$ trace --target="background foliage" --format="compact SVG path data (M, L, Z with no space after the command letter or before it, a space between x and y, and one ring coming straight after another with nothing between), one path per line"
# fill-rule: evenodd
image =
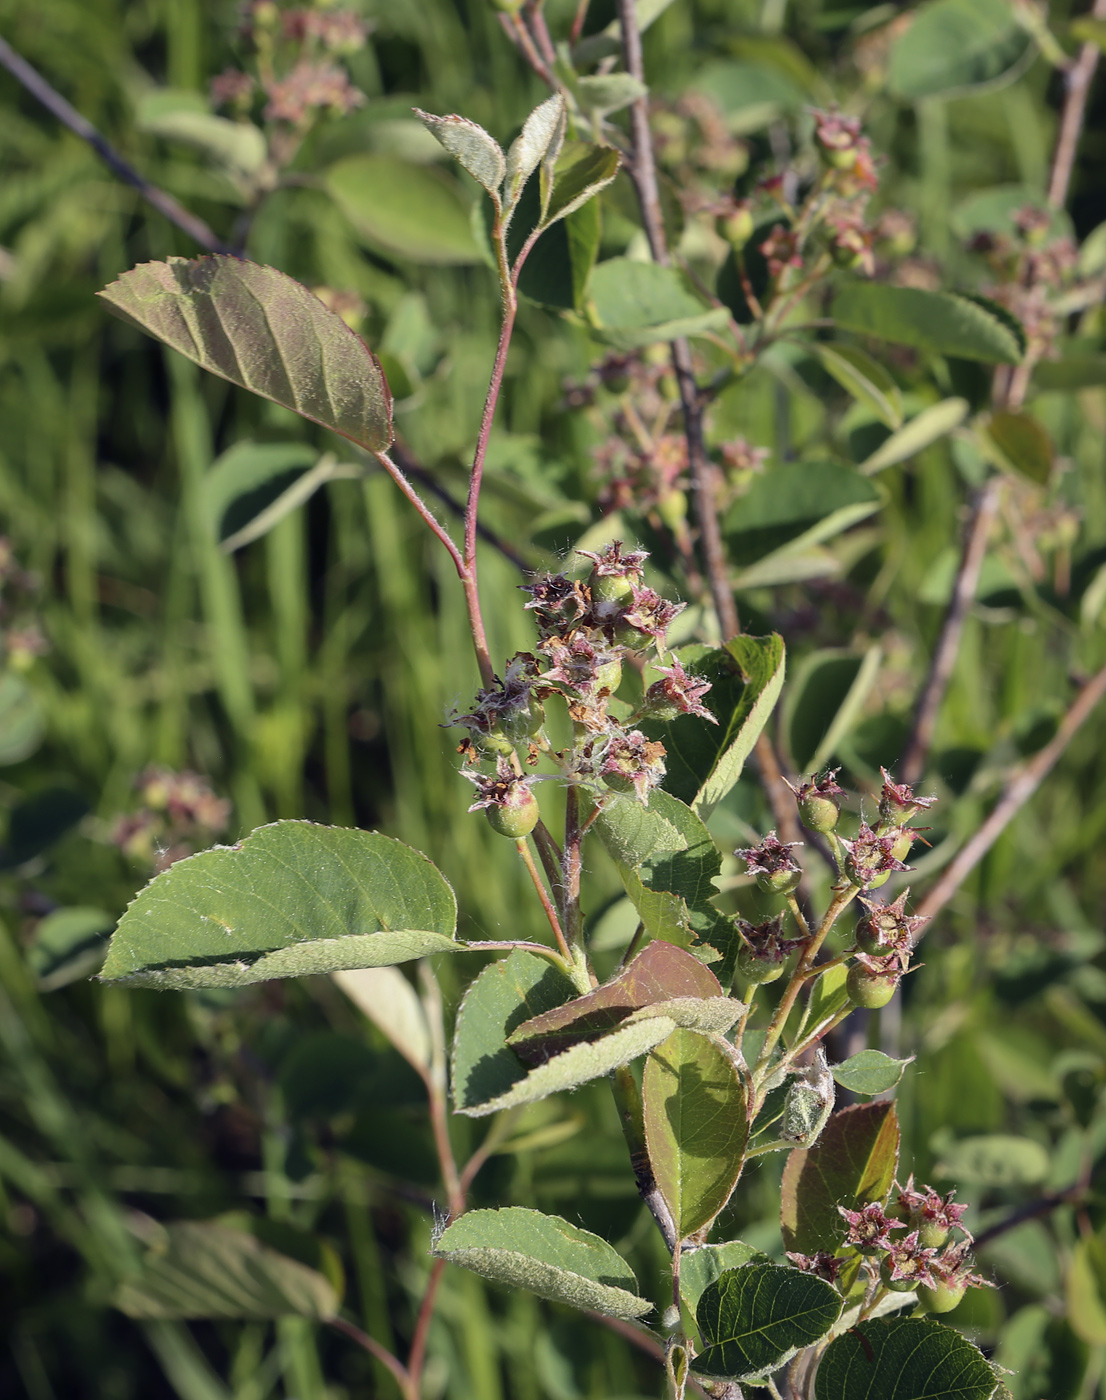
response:
M130 1321L108 1307L109 1281L159 1220L250 1212L286 1253L300 1254L347 1284L347 1307L375 1337L406 1336L425 1275L436 1167L420 1114L422 1086L395 1052L324 979L187 995L96 987L80 964L152 869L107 839L116 818L154 801L133 784L150 765L197 770L232 807L232 836L277 815L376 827L425 851L452 879L468 937L539 936L541 920L511 849L464 809L446 717L478 684L450 565L383 476L336 482L232 558L218 551L208 473L218 455L244 439L337 450L338 440L195 371L105 315L93 292L135 263L195 249L5 76L0 79L0 512L17 562L41 581L36 592L6 584L4 627L38 625L49 650L10 657L0 687L4 845L0 939L0 1284L11 1349L0 1358L0 1390L36 1399L162 1395L202 1400L393 1394L392 1381L359 1350L296 1319L237 1327ZM1001 1289L975 1295L953 1319L1013 1368L1017 1400L1094 1395L1106 1352L1095 1164L1103 1149L1106 774L1099 721L1090 723L932 930L900 1014L870 1021L871 1043L918 1059L897 1093L911 1168L975 1201L974 1229L1077 1184L1079 1201L1030 1215L980 1254ZM365 5L374 33L348 66L366 106L318 129L252 228L249 256L362 300L365 337L385 354L403 440L433 481L460 498L496 337L495 286L467 211L475 188L450 172L409 110L460 111L507 139L542 95L484 0ZM859 97L882 168L878 205L916 218L918 276L977 291L991 275L969 240L1045 190L1060 93L1058 77L1015 24L962 71L917 32L910 66L888 47L888 7L777 0L676 0L646 34L646 68L666 105L691 91L711 94L756 154L801 128L806 107ZM916 881L986 814L1006 770L1047 743L1079 677L1101 666L1106 544L1103 374L1041 376L1034 406L1063 464L1046 486L1012 477L942 713L929 785L944 797ZM747 628L784 634L791 659L776 735L798 770L834 757L863 791L897 755L951 584L965 502L980 470L967 447L948 437L875 478L879 509L810 546L807 572L751 584L739 596ZM236 6L187 0L4 0L1 32L147 175L227 233L242 201L231 174L135 119L153 85L200 92L234 57ZM521 310L486 487L486 524L531 566L549 562L603 519L595 457L607 429L568 392L604 353L582 319L531 303ZM432 1394L485 1398L655 1395L660 1374L617 1333L449 1270L430 1343ZM568 1216L617 1244L641 1280L664 1279L606 1095L595 1087L538 1107L474 1183L473 1204L530 1204ZM771 505L800 496L803 462L864 460L888 431L809 355L781 348L771 363L720 396L709 421L713 449L741 435L768 452L763 530L794 529ZM969 361L886 351L910 415L954 393L982 405L988 382ZM531 644L513 559L489 546L482 575L494 656ZM1073 184L1072 231L1081 242L1106 218L1100 173L1106 110L1095 92ZM777 1159L767 1157L742 1188L732 1232L779 1256ZM601 259L640 252L633 195L623 179L603 199ZM730 847L772 823L751 773L711 822ZM589 900L614 964L623 939L614 869L594 869ZM1079 354L1096 365L1104 329L1095 310L1078 324ZM185 839L211 840L222 814L205 808ZM763 558L763 542L731 539L738 564ZM411 218L433 210L426 247L412 243ZM587 30L600 30L614 10L596 2ZM574 6L549 4L551 24L566 24ZM1066 40L1067 6L1059 3L1051 23ZM442 983L468 974L442 960ZM1101 237L1083 255L1101 269ZM483 1127L456 1119L459 1141Z

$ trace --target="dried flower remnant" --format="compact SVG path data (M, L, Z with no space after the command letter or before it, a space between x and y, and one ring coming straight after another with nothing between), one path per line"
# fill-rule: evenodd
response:
M936 803L936 797L924 798L916 795L909 784L896 784L886 768L880 768L884 781L879 804L880 816L883 822L900 826L904 825L919 810L927 809Z
M671 721L682 715L694 715L717 725L718 719L702 702L703 696L713 688L711 682L688 674L678 660L674 660L671 667L658 668L663 679L650 685L645 696L643 711L651 717L664 721Z
M288 122L297 127L305 127L317 112L324 110L335 116L344 115L364 104L365 95L353 86L344 70L334 64L323 61L302 60L284 77L276 80L267 87L268 101L264 115L267 120Z
M785 1256L800 1271L811 1274L835 1285L847 1261L846 1259L824 1251L819 1251L811 1255L788 1251Z
M251 105L256 88L255 80L250 74L229 68L211 79L209 90L211 102L214 108L226 107L234 110L240 114L245 114Z
M864 1205L860 1210L851 1210L838 1205L837 1211L846 1222L848 1229L844 1243L867 1253L891 1249L893 1245L890 1231L905 1228L902 1222L888 1218L881 1204L875 1202Z
M632 792L642 805L648 805L650 791L659 785L665 774L664 744L649 740L639 731L635 730L625 734L617 733L612 736L606 748L600 769L603 780L612 790L622 793Z
M206 779L191 771L176 772L166 768L153 767L144 771L134 783L143 805L138 811L116 817L108 839L130 859L153 866L158 872L211 843L211 839L225 831L230 821L231 802L217 796Z
M755 876L758 887L766 893L789 894L797 888L801 880L802 870L798 862L789 852L802 843L781 843L775 832L770 832L757 847L736 850L734 854L745 861L749 873Z
M916 1229L900 1241L891 1244L881 1264L880 1275L886 1285L894 1291L910 1291L922 1285L933 1287L937 1280L931 1270L938 1251L934 1248L927 1248L919 1243L919 1233Z
M861 898L860 902L867 911L858 922L856 932L858 944L864 953L878 957L886 957L892 954L908 955L916 943L920 931L929 920L923 916L906 915L905 906L910 892L907 888L889 905Z
M851 840L842 839L841 844L846 850L844 865L845 874L852 883L863 888L873 888L883 884L891 873L910 869L896 854L902 834L898 829L888 832L873 829L865 822L861 822L855 838Z
M954 1191L943 1197L929 1185L916 1190L912 1173L905 1186L898 1189L897 1198L899 1208L911 1226L919 1231L922 1243L928 1246L941 1247L948 1242L952 1229L960 1230L966 1237L966 1242L970 1243L972 1236L961 1223L961 1218L968 1209L967 1205L953 1202Z
M820 776L807 779L797 787L784 780L795 795L801 820L810 830L825 834L836 828L840 813L835 797L844 796L844 791L835 781L839 769L832 769Z

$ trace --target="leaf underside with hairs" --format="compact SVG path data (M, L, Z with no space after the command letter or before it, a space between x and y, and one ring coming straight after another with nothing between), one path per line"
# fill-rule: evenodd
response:
M116 314L159 339L209 371L328 428L373 452L385 450L392 441L391 395L378 361L346 323L303 285L275 269L226 255L212 255L193 260L178 257L139 265L98 293Z

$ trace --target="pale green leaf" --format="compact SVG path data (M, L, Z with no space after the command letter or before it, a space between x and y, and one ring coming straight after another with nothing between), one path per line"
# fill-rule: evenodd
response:
M384 450L392 441L391 398L377 360L345 322L302 285L275 269L228 256L216 255L192 260L181 258L143 264L123 275L99 294L116 314L166 343L205 369L328 428L372 451Z
M286 1316L301 1316L323 1321L336 1315L339 1303L333 1287L322 1274L260 1243L252 1234L214 1222L181 1222L169 1225L145 1257L139 1274L124 1281L115 1294L114 1305L133 1319L161 1319L263 1320Z
M868 696L878 677L882 656L880 646L872 646L861 656L837 649L825 649L814 652L804 659L785 698L783 722L790 752L797 770L803 773L816 773L832 758L840 742L850 734L860 719Z
M948 96L1009 78L1034 51L1033 44L1008 0L937 0L921 6L907 29L891 47L888 70L888 86L894 95L911 101L938 96Z
M589 111L599 114L607 114L620 110L648 94L648 87L629 73L617 72L608 74L581 77L577 82L577 93L580 105Z
M962 424L969 412L969 404L964 398L952 397L925 409L888 438L867 458L859 465L858 470L868 476L913 457L934 443L947 436Z
M785 650L782 638L774 634L767 638L737 637L727 643L725 649L742 668L746 678L739 704L731 712L722 731L718 756L695 796L691 810L705 822L741 777L744 765L778 700L785 677Z
M866 406L890 429L895 430L902 426L903 416L901 393L890 373L867 353L857 347L840 342L812 342L809 350L828 373L859 402Z
M1052 473L1055 457L1055 449L1048 431L1036 418L1024 411L1001 410L992 414L986 426L987 437L998 455L1000 464L1018 472L1039 485L1046 485Z
M680 1290L682 1301L693 1313L704 1290L725 1272L750 1263L771 1263L770 1257L741 1240L684 1249L681 1257L680 1274Z
M940 1160L933 1169L934 1173L956 1181L1000 1188L1034 1185L1045 1180L1049 1173L1050 1159L1048 1149L1034 1139L1008 1134L984 1134L961 1138L944 1149Z
M723 307L709 308L689 289L675 269L625 258L615 258L599 263L592 274L589 305L591 323L596 335L620 349L635 349L657 342L724 329L729 323L729 312Z
M543 226L548 226L567 217L613 181L620 167L621 158L618 152L609 147L566 141L558 159L550 181L547 172L543 172L548 190L542 192Z
M415 989L403 974L394 966L378 967L337 971L331 977L346 995L384 1034L401 1054L420 1072L428 1069L431 1062L431 1037L423 1005Z
M305 443L255 443L249 440L236 444L221 455L202 479L200 490L202 505L213 536L228 554L263 535L288 514L306 502L325 482L362 473L359 465L339 464L333 453L320 456Z
M408 262L436 265L462 265L479 263L483 257L472 228L470 203L460 183L446 171L381 154L353 154L338 161L326 172L324 184L359 236L374 249Z
M730 1055L715 1041L692 1030L679 1029L648 1055L642 1085L646 1142L653 1175L672 1215L679 1241L711 1222L728 1200L740 1174L749 1127L744 1088Z
M637 1281L626 1263L606 1241L557 1217L521 1207L508 1207L497 1210L471 1210L451 1223L433 1244L434 1254L512 1288L524 1288L540 1296L581 1309L627 1319L640 1318L653 1309L651 1303L637 1295Z
M436 116L414 108L416 116L450 154L493 196L497 196L506 173L506 160L498 142L479 124L458 115Z
M40 921L35 930L34 939L27 951L27 964L37 979L40 992L51 992L74 981L93 976L101 967L107 949L107 935L115 925L115 917L100 909L83 906L74 906L55 910Z
M763 561L801 553L855 525L877 511L882 503L881 491L853 469L833 462L806 461L780 463L756 478L747 492L732 505L721 523L732 561L743 568L737 579L738 586L752 586L750 579L755 569Z
M104 980L122 980L159 987L237 986L266 979L393 964L461 946L454 942L456 903L450 886L425 856L391 837L359 830L330 828L302 821L285 821L259 828L236 847L216 847L180 861L155 878L133 899L114 934L103 972Z
M39 702L24 679L10 669L0 672L0 765L17 763L35 751L41 741L45 726Z
M233 121L215 115L192 104L195 94L160 91L146 95L137 107L136 124L139 128L164 139L176 141L200 150L228 168L231 173L245 177L256 175L268 157L268 146L264 133L251 122Z
M895 1059L877 1050L865 1050L859 1052L840 1064L831 1067L832 1076L840 1086L852 1092L867 1095L879 1094L893 1088L900 1080L906 1067L913 1062L913 1056L902 1059Z

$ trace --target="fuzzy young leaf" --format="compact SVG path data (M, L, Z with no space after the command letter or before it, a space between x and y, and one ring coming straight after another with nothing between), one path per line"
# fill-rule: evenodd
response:
M842 1087L851 1092L869 1095L885 1092L898 1084L906 1067L914 1060L913 1056L898 1060L876 1050L863 1050L842 1063L831 1067L833 1079Z
M134 1319L264 1320L287 1316L301 1316L321 1321L336 1316L339 1301L330 1282L320 1273L260 1243L252 1234L215 1222L182 1222L169 1225L145 1257L139 1273L121 1284L114 1297L115 1306Z
M477 181L488 193L497 198L507 170L504 154L498 143L484 128L469 119L456 115L436 116L414 108L416 116L441 144Z
M629 1267L606 1241L561 1219L518 1206L500 1209L469 1211L449 1225L433 1244L434 1255L470 1269L485 1278L516 1288L523 1288L554 1301L624 1319L637 1319L650 1312L653 1306L637 1294L638 1283Z
M467 990L459 1011L455 1030L451 1079L456 1110L465 1114L505 1094L526 1077L527 1067L505 1041L517 1027L530 1019L572 1000L578 993L569 978L546 961L520 950L487 966Z
M146 886L130 904L113 936L102 974L104 981L122 980L161 988L238 986L262 980L405 962L432 952L455 950L456 903L451 888L433 864L420 853L392 838L359 830L330 828L303 821L285 821L259 828L236 847L216 847L175 863Z
M685 1249L681 1256L680 1277L680 1290L683 1303L694 1314L703 1291L724 1273L751 1263L772 1263L770 1257L741 1240Z
M618 152L608 147L576 142L566 142L550 176L543 166L543 178L548 185L548 194L542 192L543 225L548 226L566 217L592 198L613 181L620 167L621 158Z
M854 1209L871 1202L885 1200L894 1179L898 1161L899 1127L893 1104L879 1103L847 1107L832 1116L814 1147L791 1151L785 1166L781 1199L781 1226L786 1249L811 1254L821 1250L835 1250L845 1231L837 1206Z
M896 430L902 426L903 416L901 392L887 369L858 347L839 342L812 342L810 350L825 371L859 402L869 408L889 429Z
M648 87L626 71L607 74L581 77L577 81L577 91L580 105L588 111L604 115L620 110L648 94Z
M328 428L373 452L386 449L392 441L391 397L378 361L345 322L298 282L275 269L228 256L214 255L193 260L181 258L143 264L124 274L99 294L116 314L169 345L205 369Z
M704 1290L696 1310L696 1318L706 1346L692 1364L696 1373L741 1382L762 1376L780 1367L801 1348L819 1340L829 1332L841 1311L841 1297L830 1284L812 1275L772 1264L752 1264L728 1271Z
M694 1019L696 1014L716 1005L730 1012L738 1005L721 997L689 1007L686 999L673 1003L673 1016L664 1014L667 1003L646 1007L630 1016L619 1028L596 1040L577 1044L535 1068L496 1098L471 1106L459 1104L458 1111L473 1117L483 1116L543 1099L554 1093L570 1090L609 1073L646 1053L677 1029L680 1019ZM731 1025L739 1011L730 1020Z
M730 1197L741 1171L749 1129L745 1090L731 1057L714 1041L691 1030L677 1030L647 1057L643 1078L644 1125L649 1161L657 1184L671 1212L679 1241L712 1221Z
M967 400L954 396L924 410L895 432L857 467L866 477L871 475L911 458L956 430L971 411Z
M581 1040L594 1039L617 1027L639 1008L680 998L723 998L723 990L714 975L693 955L667 942L652 942L624 969L594 991L522 1023L507 1039L529 1063L541 1063Z
M868 1319L832 1341L819 1362L814 1393L817 1400L946 1400L991 1400L999 1385L995 1372L979 1350L961 1334L929 1318L897 1318Z
M845 283L834 299L832 313L835 323L843 329L935 353L989 363L1018 364L1023 356L1019 339L1005 320L964 295L858 281Z
M545 164L555 166L563 145L566 121L566 105L564 95L558 92L535 108L526 119L521 132L509 149L506 160L504 202L508 211L513 211L525 184L541 163L545 175ZM541 199L543 214L547 201L547 195L543 188ZM549 181L546 176L543 185Z

